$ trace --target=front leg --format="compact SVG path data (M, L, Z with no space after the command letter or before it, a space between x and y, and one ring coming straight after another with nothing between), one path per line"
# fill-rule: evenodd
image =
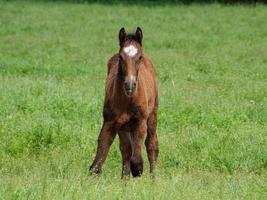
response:
M145 134L147 129L147 125L146 120L143 120L143 119L139 121L134 125L132 133L133 143L133 155L130 162L131 170L133 177L137 177L142 175L143 171L143 164L142 151L142 147L144 143Z
M119 131L120 145L120 149L122 156L122 178L126 178L130 177L130 162L132 155L132 148L131 137L130 132L126 131Z
M157 114L155 110L150 116L147 121L147 136L145 142L147 153L148 158L150 165L150 172L152 175L152 177L155 177L156 165L159 151L157 135L156 131L157 125Z
M110 122L104 122L101 131L99 135L98 140L97 152L94 160L89 170L90 174L94 174L93 173L97 174L101 173L102 166L106 158L110 147L114 140L116 133L115 129L112 123Z

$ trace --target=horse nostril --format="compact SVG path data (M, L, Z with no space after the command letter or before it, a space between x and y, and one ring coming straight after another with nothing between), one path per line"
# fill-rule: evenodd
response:
M132 85L132 89L135 90L136 88L136 83L135 81Z
M126 90L130 90L130 85L126 82L125 81L124 86Z

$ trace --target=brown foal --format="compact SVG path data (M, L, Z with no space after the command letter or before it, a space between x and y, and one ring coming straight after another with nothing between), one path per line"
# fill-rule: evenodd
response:
M150 171L154 177L159 150L156 131L157 123L158 94L155 69L149 57L143 53L142 46L142 41L143 37L142 30L138 27L135 33L131 34L126 34L125 28L121 28L119 32L119 38L120 48L119 52L109 59L108 64L108 73L106 81L105 96L103 115L104 120L102 128L98 138L97 152L94 160L90 168L90 173L100 173L104 162L107 156L110 147L113 142L117 132L120 140L120 149L122 156L122 177L129 177L131 172L133 177L142 176L143 168L142 147L145 142L148 158L150 165Z

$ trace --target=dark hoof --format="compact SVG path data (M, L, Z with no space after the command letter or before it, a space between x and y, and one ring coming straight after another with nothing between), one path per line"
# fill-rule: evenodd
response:
M135 163L131 161L130 163L131 171L133 177L140 177L142 175L143 171L143 163Z
M101 174L101 170L92 166L89 168L89 176L96 175L97 175Z

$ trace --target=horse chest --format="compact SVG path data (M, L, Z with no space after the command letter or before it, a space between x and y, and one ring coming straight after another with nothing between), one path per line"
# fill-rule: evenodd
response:
M136 119L140 119L145 117L145 113L143 108L140 106L133 106L131 107L130 107L128 112L131 116L131 118Z
M127 110L115 112L116 113L115 122L118 126L122 126L126 124L134 121L135 122L144 119L146 115L145 116L145 111L139 106L132 106L127 109Z

